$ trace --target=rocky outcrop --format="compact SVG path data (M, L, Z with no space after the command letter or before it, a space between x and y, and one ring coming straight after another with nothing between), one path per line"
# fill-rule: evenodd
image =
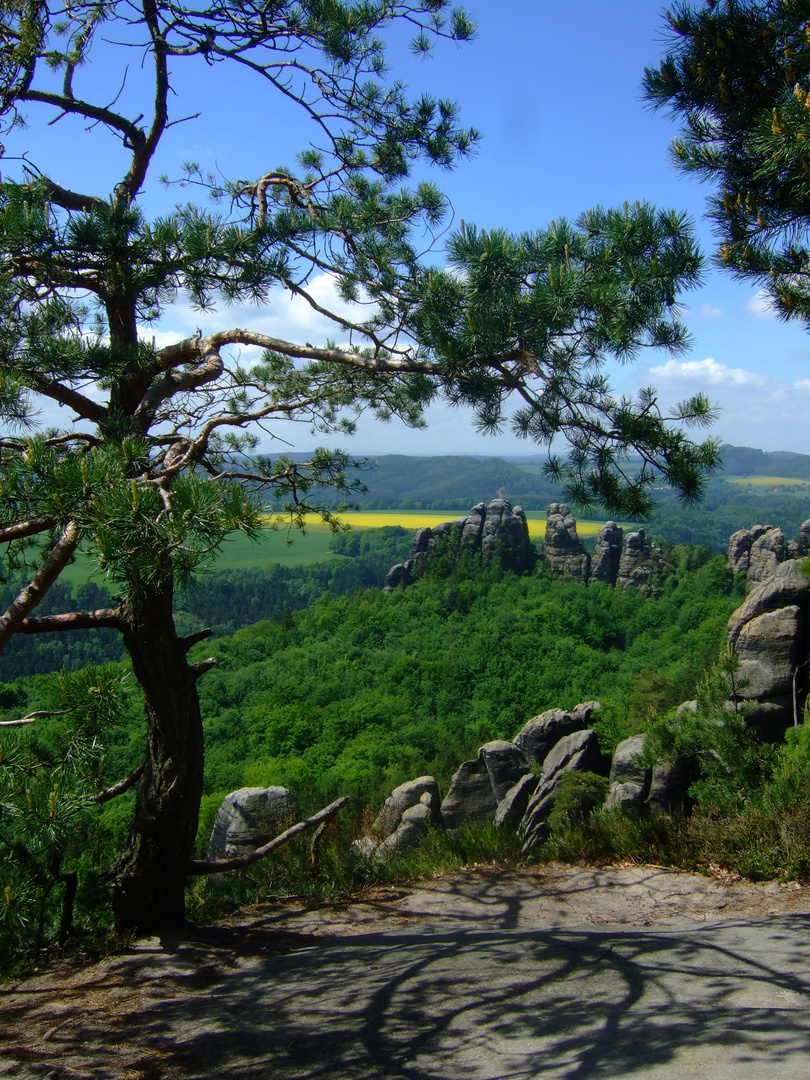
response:
M579 706L571 712L560 709L551 709L529 720L515 738L514 742L531 764L542 765L548 754L562 738L586 728L590 715L589 706Z
M411 558L390 568L383 591L388 591L411 584L415 575L422 571L434 555L450 552L459 557L466 551L480 553L486 566L495 558L499 558L505 568L519 574L532 570L539 556L529 537L528 526L522 506L513 508L507 500L497 499L487 504L482 502L471 508L468 516L417 530L412 545Z
M590 575L590 557L582 546L576 531L576 522L566 503L550 503L547 508L547 522L542 554L555 575L570 578L576 581L587 582Z
M647 596L660 595L660 580L675 571L674 565L667 560L656 546L647 540L643 528L636 532L630 533L626 537L619 564L616 582L616 587L621 590L632 588Z
M248 854L262 846L296 821L299 815L298 805L294 797L286 788L278 787L261 788L257 787L247 787L228 794L219 809L211 834L208 851L209 861Z
M623 531L614 521L609 521L599 529L591 563L591 580L600 581L611 586L615 586L617 580L622 550Z
M810 584L794 560L781 563L771 577L753 587L743 604L731 616L728 626L728 644L740 660L738 695L745 700L756 702L759 707L754 718L767 738L779 738L794 716L794 707L798 708L806 695L807 673L805 662L810 652L810 636L808 632L808 611L810 607Z
M467 821L483 824L493 819L497 807L498 801L494 793L486 765L479 754L477 758L461 764L452 778L449 790L441 805L441 816L446 829L459 829Z
M413 846L425 833L429 827L441 824L439 792L435 777L425 775L397 787L385 802L371 828L371 833L354 842L354 848L357 853L366 857L384 858Z
M785 561L788 553L782 529L771 525L756 525L749 529L738 530L729 539L729 566L733 573L745 573L749 586L767 580L773 576L778 566Z
M524 837L523 854L528 856L549 837L548 818L554 807L560 784L564 775L571 771L596 771L602 766L596 733L591 730L582 730L567 736L559 741L545 759L537 787L528 805L520 826Z

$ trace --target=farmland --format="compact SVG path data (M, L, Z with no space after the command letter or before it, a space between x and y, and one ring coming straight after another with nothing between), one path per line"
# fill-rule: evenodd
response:
M243 570L279 564L283 566L308 565L329 559L342 558L329 551L332 529L315 518L307 522L304 530L289 530L284 518L268 518L268 523L276 526L267 528L256 543L238 534L226 541L214 566L215 570ZM399 526L411 531L459 517L459 511L399 511L349 511L341 515L341 521L353 529L371 529L386 526ZM81 555L62 575L62 580L73 586L87 582L94 569L92 555ZM545 535L546 515L542 511L530 512L526 513L531 539L541 541ZM595 536L603 523L594 521L577 521L579 538L586 540Z

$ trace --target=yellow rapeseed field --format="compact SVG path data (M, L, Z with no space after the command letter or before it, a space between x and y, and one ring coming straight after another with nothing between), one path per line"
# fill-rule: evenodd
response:
M465 516L457 511L358 511L342 513L339 519L354 528L364 529L379 528L385 526L400 526L406 529L415 531L423 527L432 527L442 522ZM546 516L543 511L526 513L530 536L533 540L545 538ZM587 538L596 536L603 522L577 520L577 530L580 538ZM321 520L315 516L307 519L307 526L316 526ZM286 521L282 516L275 519L280 526ZM268 516L268 521L273 519Z

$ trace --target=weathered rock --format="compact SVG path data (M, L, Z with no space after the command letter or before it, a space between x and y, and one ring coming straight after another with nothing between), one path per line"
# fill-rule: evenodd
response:
M778 566L785 561L786 556L784 535L781 528L769 528L760 535L752 539L750 550L747 577L748 584L766 581L773 577Z
M636 782L628 781L626 782L612 782L604 803L604 810L627 809L640 810L644 805L645 788Z
M525 813L532 796L536 789L539 779L535 774L528 772L510 789L499 803L494 816L494 824L496 828L517 828Z
M613 755L610 772L610 783L624 784L629 782L640 786L644 796L649 788L651 776L651 771L636 760L645 748L646 734L639 734L626 739L617 745Z
M617 580L622 550L622 543L623 531L614 521L609 521L600 528L596 541L591 564L590 580L599 581L611 586L615 586Z
M570 713L561 709L551 709L529 720L515 738L514 743L522 752L530 763L542 765L552 748L563 738L586 727L590 716L591 708L595 703L578 706Z
M690 774L685 761L679 759L673 762L660 762L653 766L647 802L652 809L664 811L681 810L686 809L688 788L693 778Z
M528 855L549 836L547 820L554 806L560 783L564 775L571 771L596 771L601 768L601 758L595 733L591 729L576 732L561 739L546 757L538 785L526 809L520 828L524 836L523 854Z
M423 837L434 822L434 811L430 804L433 800L431 794L427 792L428 804L420 802L406 809L396 830L380 843L376 847L373 853L374 857L382 859L411 848Z
M388 571L383 591L390 592L399 587L406 587L412 583L411 569L414 561L409 559L406 563L396 564Z
M452 830L458 828L467 820L482 824L492 819L497 807L497 802L486 765L480 756L475 759L461 764L452 779L450 788L441 805L441 815L445 828Z
M787 561L778 566L772 577L754 586L745 601L731 616L728 626L728 643L740 660L738 675L738 695L744 699L758 702L764 727L778 738L793 718L793 696L795 676L798 705L805 698L807 678L804 664L808 656L808 610L810 606L810 584L795 561Z
M543 544L543 555L555 575L587 583L590 572L590 557L582 546L577 534L575 520L566 503L550 503L547 508L547 520L545 536Z
M208 858L212 860L226 858L248 854L269 841L297 820L299 812L295 798L286 788L278 787L261 788L257 787L247 787L228 794L219 809L209 841Z
M771 525L756 525L749 529L739 530L732 535L729 541L729 566L733 573L745 572L749 585L766 580L773 576L778 565L785 561L786 551L784 536L782 530Z
M507 793L529 770L529 764L524 754L515 744L501 740L494 740L482 746L479 751L479 757L484 763L488 773L496 801L500 803Z
M601 711L602 707L601 703L595 700L591 700L577 705L571 710L571 714L574 719L583 721L584 726L588 726L592 718L594 713Z
M512 508L508 500L496 499L488 505L482 502L472 508L468 516L441 523L431 528L424 527L416 531L412 544L411 558L404 563L392 567L386 579L384 590L389 592L398 587L411 584L415 574L422 572L436 552L454 552L458 558L465 551L481 552L485 566L498 557L506 569L519 573L530 571L537 561L537 552L530 539L525 514L521 507Z
M655 596L659 594L659 584L662 578L674 572L675 566L665 559L659 549L647 540L643 528L636 532L630 533L625 538L616 581L616 587L621 590L632 588L637 590L646 596Z
M430 804L434 809L434 824L440 821L439 808L439 794L437 782L434 777L426 775L405 783L396 788L386 800L372 826L372 835L378 838L385 838L397 829L405 813L409 808L423 803L425 796L430 796Z

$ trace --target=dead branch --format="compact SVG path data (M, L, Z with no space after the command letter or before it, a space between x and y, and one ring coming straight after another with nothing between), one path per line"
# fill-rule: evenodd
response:
M139 780L145 769L145 763L142 763L127 776L115 784L91 797L89 800L91 803L98 804L104 803L122 794L128 790Z
M190 635L180 640L180 644L183 652L187 653L193 646L202 641L214 636L214 630L209 627Z
M99 609L87 612L73 612L35 618L25 618L17 628L16 633L29 634L104 627L111 628L120 628L121 624L120 609Z
M193 860L189 863L188 874L193 876L223 872L242 868L253 864L266 856L300 833L332 820L341 808L349 802L349 796L343 796L310 818L297 823L263 846L246 855L224 859L207 861L203 860Z
M44 710L36 711L26 715L26 716L17 720L0 722L0 727L14 727L25 726L34 723L38 719L49 717L67 715L73 712L73 709L56 711Z
M217 658L209 657L209 658L189 666L195 680L198 679L218 664Z

